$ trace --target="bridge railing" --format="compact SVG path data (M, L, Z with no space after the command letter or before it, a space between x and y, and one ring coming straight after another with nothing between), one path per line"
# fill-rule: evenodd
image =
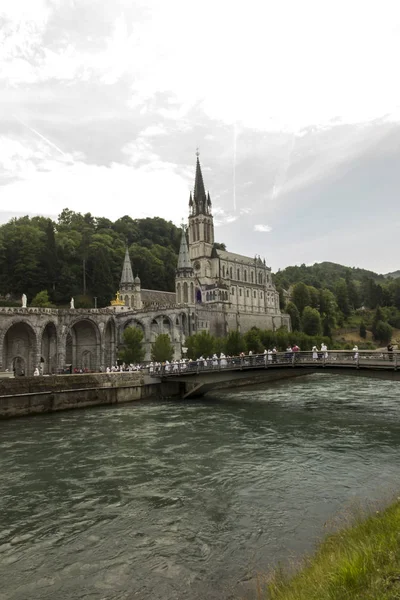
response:
M343 366L357 368L365 366L397 370L400 365L400 352L374 351L369 350L363 351L350 351L335 350L331 351L283 352L244 355L232 357L212 358L201 358L196 360L182 361L174 361L160 365L149 365L149 376L162 377L229 370L281 368L286 367L326 367Z

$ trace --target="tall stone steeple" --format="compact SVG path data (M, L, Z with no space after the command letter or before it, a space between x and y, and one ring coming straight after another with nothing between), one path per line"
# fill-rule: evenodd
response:
M134 285L134 279L128 247L126 249L123 266L120 283L120 290L121 292L133 289Z
M177 304L189 304L194 303L194 273L190 258L187 244L185 227L183 225L182 230L181 242L179 251L175 282L176 288L176 298Z
M203 257L211 257L212 250L214 242L214 229L212 213L211 209L212 207L210 195L206 193L199 158L199 152L197 152L195 179L193 197L190 193L189 206L189 255L192 260Z
M124 302L125 306L134 309L142 309L140 278L134 278L132 268L128 247L126 249L122 271L120 282L120 292L121 298Z
M189 256L189 252L187 244L185 228L182 228L182 232L180 248L178 258L177 271L181 273L185 273L192 274L193 272L193 268Z

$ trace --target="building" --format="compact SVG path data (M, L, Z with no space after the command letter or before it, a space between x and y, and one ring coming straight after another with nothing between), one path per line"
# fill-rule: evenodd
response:
M0 307L0 371L7 370L32 375L35 367L40 365L44 373L56 373L67 365L90 370L102 370L115 363L125 328L129 326L139 327L143 331L146 359L150 360L151 346L159 333L168 333L175 348L175 356L180 357L187 336L202 331L209 331L212 335L223 336L234 330L240 330L243 334L254 326L264 329L276 329L284 325L290 330L290 316L280 312L278 294L271 277L271 270L260 257L250 258L216 248L214 244L214 228L210 195L206 194L199 159L197 155L194 191L190 194L188 226L183 229L176 273L175 292L142 289L139 275L134 276L128 249L125 255L117 300L107 309L53 309Z
M175 293L150 290L141 290L139 276L134 278L128 250L126 252L120 286L120 294L124 305L118 311L123 312L128 309L145 312L161 306L165 308L179 306L188 310L186 331L191 334L205 329L214 335L221 336L228 334L232 330L239 330L244 333L254 326L264 329L276 329L284 325L290 330L290 315L281 313L279 305L279 295L273 283L271 270L259 256L252 258L219 249L214 242L214 227L210 194L206 193L198 154L197 156L194 189L189 198L189 214L187 227L183 229L176 273Z

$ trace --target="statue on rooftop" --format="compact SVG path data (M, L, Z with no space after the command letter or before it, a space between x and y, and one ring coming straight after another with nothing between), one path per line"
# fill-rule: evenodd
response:
M27 308L27 298L26 294L22 294L22 308Z

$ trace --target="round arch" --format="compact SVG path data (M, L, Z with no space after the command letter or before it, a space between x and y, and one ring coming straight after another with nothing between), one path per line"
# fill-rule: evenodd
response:
M55 323L52 321L48 321L42 329L41 336L41 343L40 347L41 353L40 361L43 374L53 374L57 372L58 356L57 331Z
M31 325L26 321L22 319L11 322L2 333L3 358L4 368L14 372L16 376L26 375L32 376L38 360L37 353L37 336L35 331Z
M71 324L66 341L66 363L72 365L72 369L77 369L85 371L98 371L100 367L101 339L100 332L97 324L90 319L84 318L75 321Z

